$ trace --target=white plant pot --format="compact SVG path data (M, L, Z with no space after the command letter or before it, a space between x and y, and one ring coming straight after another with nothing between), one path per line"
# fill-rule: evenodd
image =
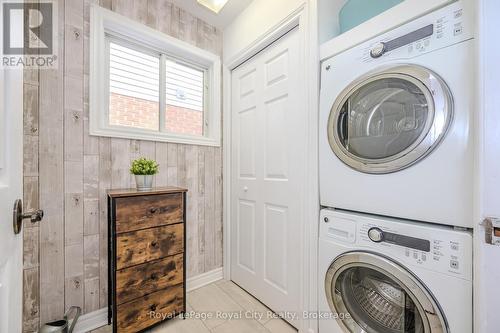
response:
M153 175L135 175L136 186L138 191L148 191L152 189L153 179Z

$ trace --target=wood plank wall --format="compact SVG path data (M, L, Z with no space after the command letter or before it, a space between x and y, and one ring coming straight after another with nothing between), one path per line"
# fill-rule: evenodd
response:
M110 188L134 187L134 180L128 171L131 160L143 156L156 159L160 165L160 174L156 176L155 186L174 185L188 187L187 228L187 276L194 276L222 266L222 153L220 148L88 136L89 53L89 30L90 4L99 0L69 0L58 2L59 30L59 61L57 70L25 70L24 90L24 195L25 209L45 209L45 219L38 225L24 224L24 281L23 332L36 332L40 324L61 317L68 306L79 305L88 313L107 306L107 209L105 191ZM165 0L100 0L100 5L170 35L220 55L222 51L222 35L220 31Z

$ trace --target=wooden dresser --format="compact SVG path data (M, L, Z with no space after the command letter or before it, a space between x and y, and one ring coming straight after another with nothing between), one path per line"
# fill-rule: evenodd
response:
M139 332L185 312L186 306L185 250L186 246L185 225L186 189L169 187L167 188L158 188L145 192L140 192L134 189L108 191L108 220L109 296L108 302L109 306L108 319L109 324L113 323L113 332L126 333Z

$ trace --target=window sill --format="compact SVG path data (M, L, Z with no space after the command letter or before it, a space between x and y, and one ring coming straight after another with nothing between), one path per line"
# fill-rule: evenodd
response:
M201 137L181 135L177 135L169 133L154 132L144 131L139 129L123 128L125 129L115 128L108 128L106 129L90 129L90 135L93 136L117 138L125 139L140 140L159 142L175 143L184 144L206 146L220 147L220 140L215 139L208 137Z

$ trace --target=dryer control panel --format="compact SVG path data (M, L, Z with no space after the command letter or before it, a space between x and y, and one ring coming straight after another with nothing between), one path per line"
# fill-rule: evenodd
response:
M402 28L393 30L375 38L361 46L362 50L361 61L366 62L372 62L389 57L392 59L399 58L410 58L464 41L470 39L474 38L474 25L472 12L469 14L470 8L465 8L462 3L457 2L435 12L415 20L407 24Z
M383 254L399 263L409 266L416 266L472 281L472 233L466 230L456 230L452 227L438 225L363 214L332 210L323 210L320 231L321 238L348 244L355 250L365 250ZM326 217L329 222L324 222Z

